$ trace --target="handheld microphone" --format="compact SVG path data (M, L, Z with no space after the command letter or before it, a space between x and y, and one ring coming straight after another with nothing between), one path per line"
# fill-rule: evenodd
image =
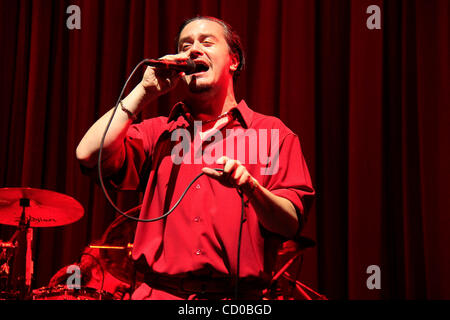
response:
M178 71L183 72L187 75L194 73L195 73L196 69L196 64L190 59L189 59L185 61L176 61L161 59L146 59L144 63L146 65L154 67L158 69L164 69L168 70L169 69Z

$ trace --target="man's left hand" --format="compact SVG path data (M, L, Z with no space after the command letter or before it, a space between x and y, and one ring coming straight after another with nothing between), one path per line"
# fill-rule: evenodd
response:
M218 181L223 185L227 187L237 188L245 192L249 191L254 189L256 184L256 180L252 177L244 165L242 165L240 161L231 159L225 156L221 156L216 162L218 164L224 164L223 172L207 167L202 168L202 171L208 176Z

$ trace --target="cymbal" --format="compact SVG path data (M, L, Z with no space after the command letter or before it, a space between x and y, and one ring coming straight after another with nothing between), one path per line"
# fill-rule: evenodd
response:
M80 219L84 214L84 210L80 203L71 197L63 194L48 190L29 188L0 188L0 224L16 226L19 224L23 209L21 205L21 199L29 199L29 206L25 207L25 214L30 222L30 227L52 227L70 224Z
M132 260L130 254L137 224L137 221L129 219L123 216L119 216L112 222L102 236L101 240L91 246L94 248L96 247L100 249L100 254L99 258L105 269L115 277L123 282L130 283L133 278L135 268ZM127 212L128 215L136 216L140 213L138 209L133 212Z

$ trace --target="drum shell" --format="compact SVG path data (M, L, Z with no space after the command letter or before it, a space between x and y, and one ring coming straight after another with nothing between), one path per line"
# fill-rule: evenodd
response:
M35 300L113 300L113 296L109 293L104 291L100 291L93 288L85 287L71 289L66 286L59 286L55 287L44 287L33 291L32 299Z

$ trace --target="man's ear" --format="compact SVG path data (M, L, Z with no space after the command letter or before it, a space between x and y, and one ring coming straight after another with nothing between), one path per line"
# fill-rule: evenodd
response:
M231 56L231 62L232 62L230 66L230 70L234 72L236 71L240 63L239 55L236 53L232 53Z

